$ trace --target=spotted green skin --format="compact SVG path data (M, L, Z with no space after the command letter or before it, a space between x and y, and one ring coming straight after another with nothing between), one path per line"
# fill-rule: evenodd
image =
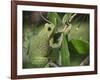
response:
M49 24L47 22L42 30L41 28L41 31L35 36L33 36L30 42L30 44L29 48L30 46L29 51L29 57L34 68L35 67L43 67L47 64L48 60L48 58L46 57L48 54L48 41L51 35L54 30L54 26L55 27L53 24Z

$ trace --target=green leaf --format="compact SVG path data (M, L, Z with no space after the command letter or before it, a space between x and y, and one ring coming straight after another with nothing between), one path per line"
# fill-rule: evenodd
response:
M71 44L74 48L79 54L88 54L89 52L89 43L81 40L77 40L73 39L70 41Z
M69 66L70 64L70 55L68 47L68 42L67 41L66 36L63 32L63 38L61 48L61 62L62 66Z
M57 17L57 13L55 12L49 12L48 14L48 18L50 22L51 22L55 25L56 25Z

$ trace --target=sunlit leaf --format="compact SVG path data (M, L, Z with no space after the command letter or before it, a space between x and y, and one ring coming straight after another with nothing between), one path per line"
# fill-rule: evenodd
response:
M70 45L74 46L72 47L69 48L73 48L80 54L88 54L89 52L89 43L81 40L74 40L74 39L70 41Z

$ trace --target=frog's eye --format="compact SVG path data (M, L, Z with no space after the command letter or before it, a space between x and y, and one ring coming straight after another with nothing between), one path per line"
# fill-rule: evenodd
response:
M51 31L51 29L52 28L48 27L48 31Z

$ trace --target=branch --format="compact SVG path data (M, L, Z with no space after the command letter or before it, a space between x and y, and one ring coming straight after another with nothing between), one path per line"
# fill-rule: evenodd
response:
M82 66L88 63L89 61L89 57L85 58L81 63L80 66Z

